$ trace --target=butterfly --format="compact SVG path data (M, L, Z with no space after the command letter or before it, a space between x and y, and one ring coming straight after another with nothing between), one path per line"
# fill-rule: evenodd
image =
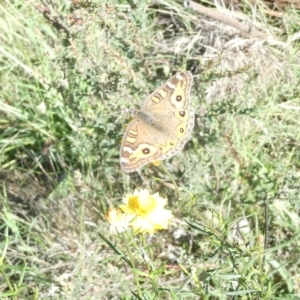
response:
M120 165L125 172L133 172L150 162L167 159L175 155L178 151L182 150L185 144L190 138L194 123L194 110L190 106L190 92L193 81L192 73L188 71L184 72L179 72L164 83L151 94L147 98L139 110L134 111L133 120L129 123L125 132L120 151Z

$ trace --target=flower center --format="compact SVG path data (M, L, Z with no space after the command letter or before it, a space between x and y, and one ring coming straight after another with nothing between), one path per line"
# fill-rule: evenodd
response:
M156 207L156 202L154 198L152 196L148 195L143 197L137 196L131 197L133 198L129 200L132 200L130 204L134 207L135 210L138 215L144 214L148 214L148 213L153 211Z

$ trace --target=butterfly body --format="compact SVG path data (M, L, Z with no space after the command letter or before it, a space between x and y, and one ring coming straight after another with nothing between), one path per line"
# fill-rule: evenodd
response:
M194 112L190 105L190 91L193 79L191 72L179 72L154 91L145 101L140 110L135 111L133 119L128 125L122 142L120 154L120 162L122 169L126 172L131 172L135 171L144 165L152 161L170 158L183 148L184 144L189 140L194 124Z

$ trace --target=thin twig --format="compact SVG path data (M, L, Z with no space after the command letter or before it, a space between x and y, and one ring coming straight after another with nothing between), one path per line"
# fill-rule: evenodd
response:
M222 23L230 26L233 27L241 32L251 36L254 37L263 38L267 38L268 34L262 31L257 30L252 24L248 25L247 25L229 17L226 15L221 13L214 8L212 8L206 7L193 1L186 1L186 7L187 7L201 14L209 17ZM161 0L151 0L150 5L158 5L158 4L171 6L171 4L167 1ZM173 5L175 9L175 7L174 3Z
M189 3L188 7L200 13L218 21L225 24L235 28L244 33L246 33L252 36L253 37L267 37L267 34L263 32L259 31L253 27L254 26L244 24L229 17L219 12L214 9L207 7L204 6L193 1L189 1Z

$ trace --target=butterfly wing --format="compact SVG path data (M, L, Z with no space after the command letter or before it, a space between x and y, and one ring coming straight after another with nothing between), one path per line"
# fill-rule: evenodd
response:
M145 126L137 119L135 119L129 123L124 136L121 147L120 154L120 164L122 168L125 172L131 172L135 171L146 164L158 159L162 155L161 150L157 143L153 139L153 135L151 132L151 127Z
M190 92L193 81L193 78L191 72L187 71L185 72L180 72L172 77L159 87L151 94L147 98L142 106L142 110L150 111L158 113L163 112L167 109L170 111L181 111L185 110L189 107L190 103Z

